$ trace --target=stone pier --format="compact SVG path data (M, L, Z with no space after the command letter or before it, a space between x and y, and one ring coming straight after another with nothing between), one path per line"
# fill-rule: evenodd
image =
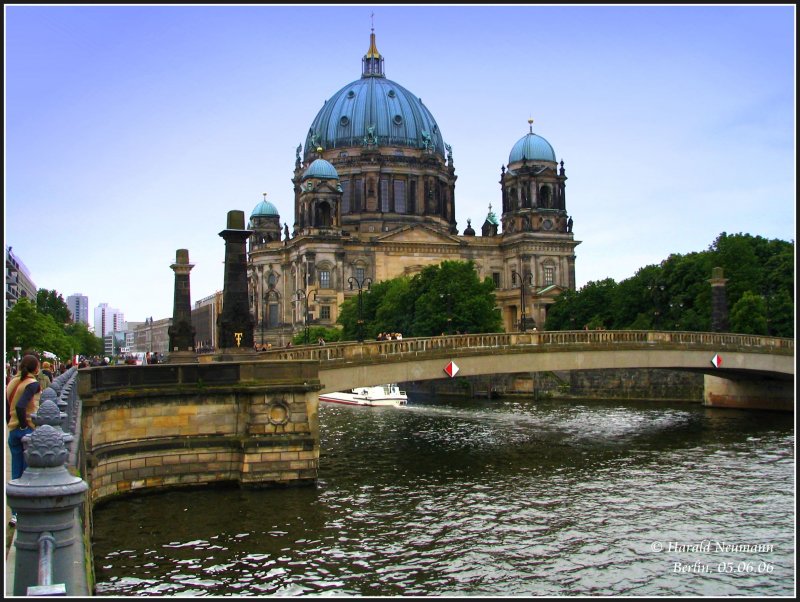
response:
M318 393L318 363L313 361L287 362L254 361L250 362L217 362L210 364L164 364L145 367L119 366L82 370L79 375L79 393L83 403L82 429L88 464L89 497L93 503L130 492L228 482L250 487L309 485L316 482L319 457Z

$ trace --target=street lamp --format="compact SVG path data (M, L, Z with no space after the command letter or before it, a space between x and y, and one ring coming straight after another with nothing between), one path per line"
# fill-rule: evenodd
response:
M526 324L525 301L525 281L532 285L532 274L528 273L521 277L516 271L512 270L511 272L513 277L519 281L521 299L520 326L519 328L520 332L524 332Z
M313 293L315 302L316 301L317 291L308 291L308 293L303 289L298 289L295 294L299 302L305 297L304 329L304 335L305 343L309 345L309 336L308 317L309 313L308 311L309 299Z
M362 295L362 289L365 283L368 291L371 284L371 278L365 278L359 281L356 277L351 277L347 280L352 291L354 282L358 288L358 342L363 343L363 325L362 312L363 308Z
M148 325L149 323L149 333L148 342L149 352L152 357L153 350L153 320L152 316L145 320Z
M653 315L654 315L653 328L657 329L658 325L661 321L661 312L663 300L663 293L666 287L662 284L658 285L654 283L647 287L651 291L654 308Z
M309 298L313 293L313 298L316 303L317 297L317 291L315 290L313 291L309 291L306 296L305 313L305 343L309 344Z

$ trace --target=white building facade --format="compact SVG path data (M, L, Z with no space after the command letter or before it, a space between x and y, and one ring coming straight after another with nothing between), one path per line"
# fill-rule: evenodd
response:
M96 336L104 338L109 334L113 332L125 331L127 328L123 313L117 309L109 307L107 303L101 303L94 311L94 332Z

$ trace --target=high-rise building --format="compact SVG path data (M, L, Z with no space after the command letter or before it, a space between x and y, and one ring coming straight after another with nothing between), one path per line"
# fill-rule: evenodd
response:
M76 323L81 322L89 325L88 314L89 310L88 307L88 297L83 295L80 293L76 293L67 297L67 304L72 316L74 322Z
M29 271L22 261L12 253L13 247L6 246L5 251L5 273L6 279L5 306L6 312L10 310L20 298L29 298L35 305L36 301L37 289L31 278Z
M117 309L108 307L108 303L101 303L94 311L94 335L104 339L109 333L122 331L126 330L126 324L124 318L124 314Z

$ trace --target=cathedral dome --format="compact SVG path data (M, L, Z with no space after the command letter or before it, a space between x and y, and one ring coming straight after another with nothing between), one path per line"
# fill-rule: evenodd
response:
M258 203L252 212L250 217L274 217L279 216L277 208L271 203L265 200Z
M318 158L312 162L303 174L302 179L303 180L314 177L314 178L327 179L338 179L339 177L337 172L333 165L324 159Z
M370 49L362 60L363 65L361 78L346 85L327 100L311 124L305 143L305 157L307 161L318 146L327 151L337 148L377 145L381 147L392 146L432 150L441 157L445 157L444 141L434 118L418 97L399 84L386 78L383 72L383 58L375 47L375 34L372 33Z
M556 162L556 158L554 150L548 141L532 132L532 126L533 120L529 120L530 128L530 132L516 142L510 153L508 161L509 165L513 163L521 161L525 159L531 161L545 161Z

